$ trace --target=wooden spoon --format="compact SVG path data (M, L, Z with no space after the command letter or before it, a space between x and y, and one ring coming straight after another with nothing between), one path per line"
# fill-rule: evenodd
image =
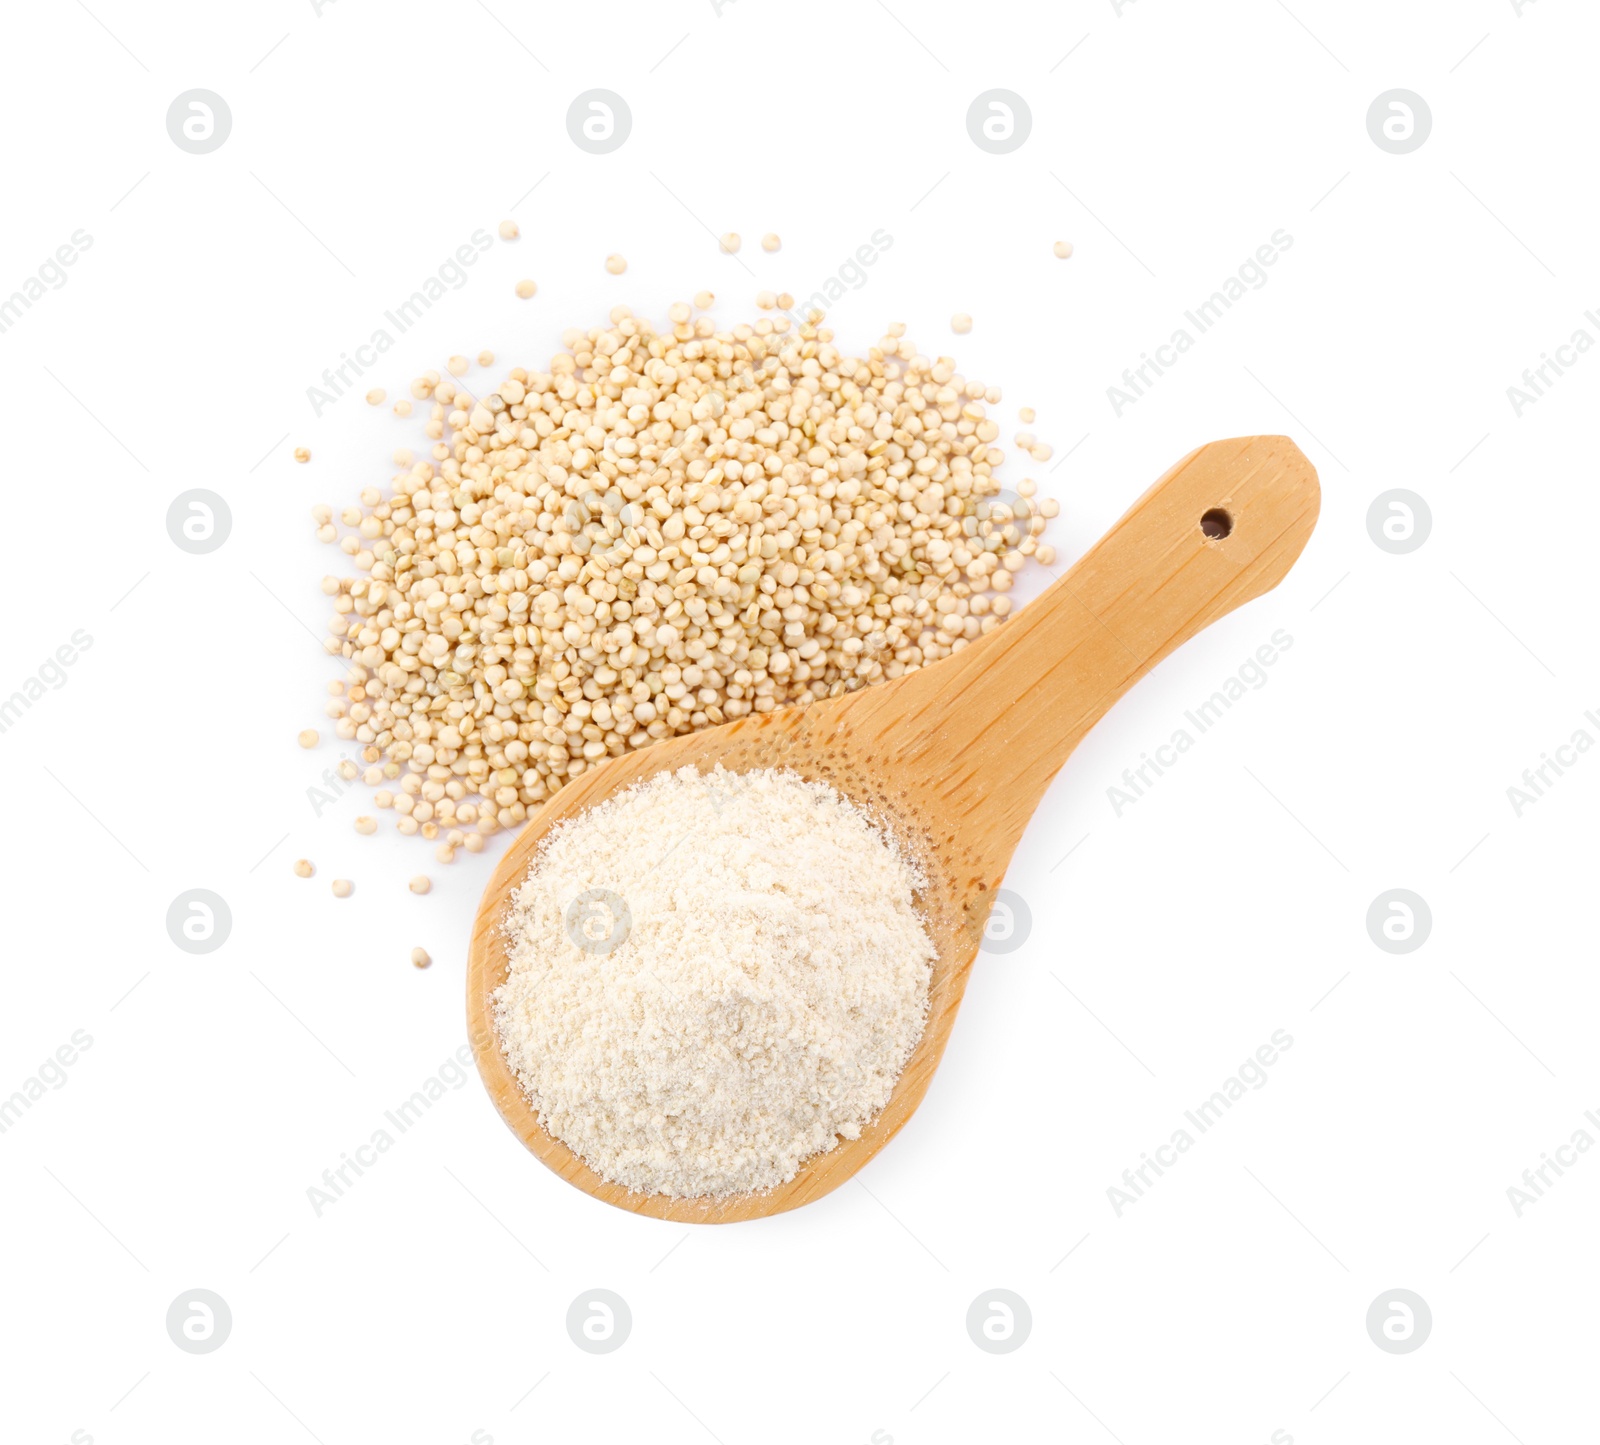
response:
M1276 586L1298 557L1316 522L1321 498L1315 469L1292 441L1278 435L1215 441L1190 454L1164 475L1068 573L1000 629L934 665L893 681L810 705L750 717L614 758L566 786L530 820L498 865L480 904L468 957L468 1027L480 1073L500 1113L527 1147L567 1181L606 1202L649 1216L687 1222L728 1222L771 1215L817 1199L852 1177L894 1136L921 1101L946 1045L993 900L1026 824L1063 762L1098 719L1151 667L1214 620ZM646 776L691 763L704 770L718 763L734 771L777 766L826 782L882 818L923 866L931 883L919 906L937 951L926 1028L883 1113L859 1137L811 1158L790 1182L763 1194L708 1200L646 1195L606 1182L543 1127L504 1059L493 1017L492 995L508 974L500 919L548 829Z

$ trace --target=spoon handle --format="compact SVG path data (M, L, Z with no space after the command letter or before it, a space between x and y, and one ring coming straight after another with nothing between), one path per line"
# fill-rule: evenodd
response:
M978 815L1001 873L1048 783L1092 726L1155 664L1216 619L1274 587L1286 575L1314 529L1321 499L1315 468L1292 441L1279 435L1212 441L1178 462L1061 578L1006 625L939 666L918 673L901 701L917 723L903 759L919 773L933 776L930 801L952 826L966 826Z

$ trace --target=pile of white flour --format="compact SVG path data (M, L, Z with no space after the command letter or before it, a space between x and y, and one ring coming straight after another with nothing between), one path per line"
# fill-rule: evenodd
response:
M504 1053L546 1128L605 1178L639 1192L696 1197L763 1191L791 1179L804 1159L858 1134L881 1110L923 1030L934 949L912 903L923 878L868 817L828 786L777 770L699 773L689 767L653 776L557 827L542 844L504 919L511 968L494 1001Z

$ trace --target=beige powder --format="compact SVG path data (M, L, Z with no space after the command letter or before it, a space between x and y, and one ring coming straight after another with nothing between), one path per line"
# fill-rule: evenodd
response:
M557 827L541 847L505 918L510 974L494 998L505 1056L547 1128L605 1178L639 1192L698 1197L767 1190L792 1178L804 1160L858 1134L882 1110L924 1027L934 950L913 904L923 880L889 837L832 788L779 770L699 773L690 767L654 776Z

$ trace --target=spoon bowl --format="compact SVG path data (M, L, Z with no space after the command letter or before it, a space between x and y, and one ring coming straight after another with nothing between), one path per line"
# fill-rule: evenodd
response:
M815 1200L845 1182L887 1144L921 1102L945 1048L997 890L1024 829L1054 775L1089 729L1151 667L1210 623L1278 584L1298 557L1316 523L1321 496L1314 467L1288 437L1258 436L1209 443L1175 464L1065 575L1002 627L939 662L891 681L811 704L748 717L617 757L578 776L532 817L498 864L480 904L468 955L468 1033L482 1079L506 1123L531 1151L564 1179L607 1203L652 1217L695 1223L731 1222L775 1214ZM884 823L929 879L917 905L936 950L925 1029L881 1114L859 1135L807 1160L792 1180L765 1193L706 1199L645 1195L605 1181L544 1127L505 1060L494 1018L493 993L507 978L508 956L500 922L540 843L552 827L650 775L691 764L704 771L718 764L734 772L780 767L830 785Z

